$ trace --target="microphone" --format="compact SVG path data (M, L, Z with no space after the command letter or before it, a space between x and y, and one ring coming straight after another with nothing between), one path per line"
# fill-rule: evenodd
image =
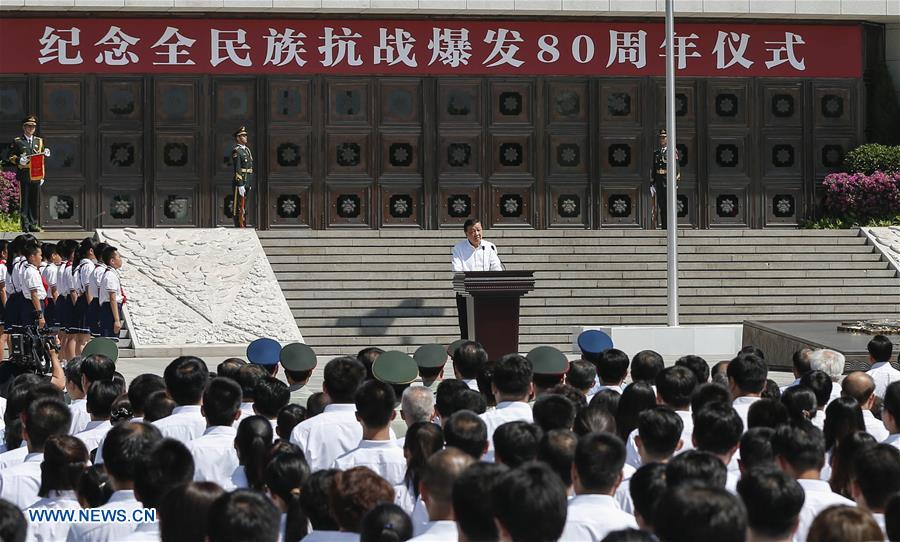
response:
M482 255L483 265L483 270L485 271L489 270L489 269L486 258L485 251L485 245L481 244Z

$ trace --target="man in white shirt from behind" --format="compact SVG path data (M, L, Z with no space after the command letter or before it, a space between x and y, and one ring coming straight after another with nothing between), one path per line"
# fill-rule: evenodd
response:
M89 452L97 449L112 426L111 419L111 409L116 398L125 393L124 385L119 381L111 380L102 380L91 383L87 396L87 406L91 419L84 431L73 435L84 443Z
M744 426L736 409L724 403L710 403L694 413L694 425L692 440L695 448L715 455L728 469L725 489L734 494L739 476L739 469L737 461L732 461L739 447Z
M900 450L889 445L880 444L863 451L854 459L850 489L855 501L859 507L870 512L886 535L885 514L885 508L890 497L900 491Z
M697 380L693 373L685 367L674 366L665 369L656 376L657 403L671 408L681 419L682 423L681 446L678 451L686 451L693 448L692 438L693 426L692 415L690 411L690 403L692 395L697 386ZM635 442L639 430L635 429L629 436L626 445L627 455L626 464L630 465L636 469L643 464Z
M565 528L559 542L599 542L610 532L618 530L637 527L634 517L620 509L613 496L622 480L622 471L625 461L625 445L617 436L604 433L591 433L580 438L576 447L572 470L572 477L576 496L569 500Z
M799 517L805 498L803 489L796 480L776 469L763 468L746 471L738 483L737 490L747 509L748 524L747 542L791 542L799 524Z
M882 442L900 449L900 382L894 382L888 386L886 390L883 404L882 417L883 424L889 433L889 436Z
M876 384L875 395L883 399L887 387L892 383L900 380L900 372L890 364L893 357L893 345L890 339L883 335L876 335L868 344L869 359L872 364L868 372ZM897 362L900 363L900 357Z
M531 362L521 355L515 354L509 354L504 356L497 362L492 379L492 390L497 403L496 409L480 414L487 428L487 436L490 450L493 450L493 433L500 425L513 421L525 421L533 424L533 416L531 408L528 402L533 394L533 370Z
M483 240L483 230L481 222L477 219L470 218L465 221L464 228L466 239L456 244L452 249L451 266L453 273L472 271L502 271L503 267L497 253L496 247L493 243ZM461 338L468 339L468 333L466 309L466 297L457 293L456 297L458 312Z
M844 355L839 352L828 349L817 349L812 352L809 357L811 370L824 372L830 379L832 383L832 389L827 403L823 405L817 405L823 412L828 403L841 396L841 382L844 372L846 359Z
M748 427L747 420L750 405L760 399L761 393L765 388L768 372L765 361L753 354L742 354L733 359L727 366L727 375L730 392L733 398L732 405L742 420L744 429Z
M386 480L393 486L402 485L407 467L403 448L398 445L390 434L390 423L396 416L395 404L396 398L392 385L376 380L371 380L362 384L354 396L356 410L355 415L362 427L362 438L357 447L338 457L333 463L332 468L343 470L364 466L369 468Z
M202 416L200 404L203 392L209 380L209 375L207 367L204 361L192 356L182 356L172 361L166 368L163 374L168 394L178 405L169 416L152 422L160 431L164 437L173 438L186 444L202 435L206 428L206 419Z
M857 400L861 408L866 431L874 437L877 442L881 442L887 438L889 434L882 421L878 419L873 415L871 409L876 399L875 392L875 383L871 376L864 372L860 371L855 371L848 374L841 383L841 395L847 397L851 397Z
M74 435L85 430L90 418L86 408L86 390L81 387L82 378L81 367L83 357L77 356L67 362L64 370L66 378L66 390L71 400L69 404L69 408L72 413L72 422L69 434Z
M223 487L230 487L231 477L239 463L234 444L236 429L233 424L239 418L242 396L240 386L230 378L218 377L209 382L203 394L201 412L206 420L207 427L202 435L186 444L195 462L194 480L215 482Z
M808 348L802 348L796 351L795 352L792 357L792 372L795 379L790 383L781 387L780 389L782 393L791 387L798 385L802 376L811 370L810 363L810 356L813 350Z
M637 434L635 440L642 465L652 463L667 463L677 451L681 450L683 443L683 419L676 412L665 406L658 406L639 414ZM630 514L634 514L634 507L629 489L630 481L623 479L615 493L615 500L621 509Z
M433 454L428 460L419 485L420 494L428 511L429 520L422 533L410 540L417 542L441 542L447 540L457 541L458 535L453 506L452 491L455 482L469 466L475 462L472 456L458 449L450 447Z

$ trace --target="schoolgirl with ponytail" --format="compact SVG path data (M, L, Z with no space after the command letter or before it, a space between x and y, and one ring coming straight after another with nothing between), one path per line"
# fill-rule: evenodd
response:
M273 433L272 424L262 416L254 415L246 418L241 421L238 427L234 442L237 453L239 464L232 475L231 481L234 487L224 489L230 490L236 488L248 488L263 492L265 485L265 468L273 442Z
M282 514L282 520L281 539L285 542L297 542L305 537L308 533L308 519L300 504L301 487L310 474L310 469L301 452L282 452L273 454L265 470L265 481L272 499Z

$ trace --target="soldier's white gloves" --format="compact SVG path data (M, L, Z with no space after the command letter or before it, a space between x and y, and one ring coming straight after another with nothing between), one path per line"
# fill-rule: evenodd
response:
M50 149L49 148L45 148L44 153L43 153L45 157L50 157L51 155Z
M239 194L241 197L245 197L246 193L246 188L243 186L239 186L238 189Z
M46 180L42 179L40 181L40 185L38 185L42 187L45 181Z
M19 160L20 165L25 165L29 162L29 158L28 157L23 155L23 156L20 157Z
M655 186L651 185L650 188L650 193L651 197L656 196L656 190Z

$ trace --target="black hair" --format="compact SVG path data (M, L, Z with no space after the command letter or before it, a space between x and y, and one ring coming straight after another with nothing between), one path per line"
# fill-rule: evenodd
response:
M528 394L533 374L533 368L531 362L526 358L518 354L507 354L500 358L497 362L493 372L492 382L495 388L503 395L522 396Z
M254 389L254 400L253 407L255 412L268 418L273 419L277 416L280 409L289 403L290 399L290 390L287 384L276 378L271 376L265 376L256 385Z
M591 404L577 413L573 425L573 431L580 436L594 432L604 432L613 434L617 434L616 427L616 420L613 414L609 413L602 405L593 404L593 400Z
M75 250L75 261L79 262L84 259L88 258L89 254L93 252L93 246L90 239L86 238L79 244ZM77 266L73 266L72 269L73 277L77 269Z
M293 429L300 423L306 419L307 411L305 407L294 403L289 403L279 410L277 416L276 432L278 437L283 440L289 440Z
M566 429L556 429L545 432L539 444L537 459L548 465L560 478L567 487L572 486L571 470L575 455L575 451L578 441L578 436L573 431Z
M112 406L115 401L120 395L124 394L124 386L113 380L99 380L91 383L87 393L86 408L88 413L99 419L106 420L110 418Z
M0 540L7 542L25 542L28 528L28 524L22 511L14 504L4 499L0 499Z
M145 508L157 508L167 492L178 485L190 482L194 475L194 459L187 447L180 441L170 438L164 438L151 446L147 453L138 459L138 464L134 476L134 492Z
M300 502L302 509L308 518L314 531L338 531L339 527L336 521L330 514L329 501L329 493L335 477L340 471L336 469L323 469L311 473L302 486L300 496Z
M638 415L643 411L652 408L656 405L656 394L650 384L639 382L630 384L625 388L620 399L616 417L617 434L623 439L627 439L632 430L637 428Z
M480 219L476 218L469 218L464 221L463 226L464 232L467 233L469 229L473 227L477 224L481 224L481 223Z
M497 540L498 534L494 519L494 509L493 492L503 474L509 471L508 467L498 463L476 462L468 467L453 484L452 495L454 513L458 528L470 540ZM506 499L505 495L500 499Z
M306 408L307 412L306 411L307 420L317 415L322 413L327 405L331 404L329 397L323 392L316 392L311 394L307 400Z
M727 480L727 469L723 462L716 456L709 452L696 449L692 449L673 457L666 466L666 478L667 486L671 488L679 485L693 483L701 484L709 487L724 488Z
M27 408L24 426L27 432L30 451L42 451L48 438L54 435L63 435L67 434L71 424L71 412L65 403L56 398L44 397L32 401Z
M123 393L114 400L110 408L110 423L115 424L124 421L129 421L135 417L133 409L127 395Z
M237 489L220 497L212 504L209 513L210 518L208 538L209 542L269 542L279 539L280 514L272 501L262 493L248 489Z
M770 378L767 380L764 388L760 395L761 398L766 399L772 399L779 400L781 395L781 390L779 384Z
M589 402L589 406L595 406L604 410L614 417L617 415L619 406L621 399L621 393L616 390L609 388L604 388L594 395Z
M27 373L16 376L7 396L7 403L4 418L6 429L4 436L4 442L9 450L17 448L21 445L23 432L21 414L26 413L29 405L40 398L54 398L62 402L64 396L59 389L43 380L33 373Z
M596 375L596 370L593 364L583 359L579 359L570 363L570 367L566 377L566 382L583 392L586 392L592 388Z
M133 422L113 426L107 434L102 445L102 454L106 471L117 480L125 482L134 481L139 462L143 457L147 456L156 443L162 440L162 435L156 427L148 423L142 422Z
M239 358L228 358L217 365L216 370L217 377L228 377L238 382L238 373L241 367L248 365L245 361Z
M40 486L38 491L38 495L45 498L49 496L51 491L75 490L84 470L90 463L90 456L84 444L78 439L69 435L55 435L48 438L44 446L44 456L41 468Z
M413 527L411 519L402 508L392 503L381 503L372 508L363 516L360 527L360 542L401 542L411 539L413 535Z
M111 246L105 246L99 253L100 260L106 265L109 266L112 259L114 258L118 251L117 247ZM95 249L95 255L99 254Z
M203 414L209 426L232 426L240 409L242 398L242 392L240 386L230 378L224 377L218 377L209 381L202 395Z
M438 377L444 369L444 365L433 367L428 367L418 366L418 373L421 378L425 380L432 380Z
M282 453L273 456L265 468L265 483L271 493L280 497L287 507L286 523L284 541L298 541L308 534L308 519L300 503L301 488L310 475L310 469L302 453Z
M199 358L192 356L181 356L172 361L165 369L163 377L170 396L178 405L190 405L200 403L203 392L209 380L209 374L205 362Z
M563 374L543 374L533 373L532 380L536 388L544 389L551 388L562 383L565 375Z
M757 357L765 361L765 356L763 351L759 348L752 345L748 345L743 347L738 351L737 356L748 355L752 355Z
M415 423L409 427L403 445L405 455L408 455L407 464L407 469L404 476L404 483L411 488L414 496L419 497L419 483L429 458L443 448L444 440L442 428L435 424L423 421Z
M864 498L868 509L874 511L882 509L891 495L900 491L900 450L890 444L878 444L862 451L855 459L853 463L853 476Z
M778 426L789 422L790 418L787 407L779 400L766 398L755 401L749 406L747 417L747 429L758 427L765 427L774 428Z
M823 432L826 450L830 450L845 436L853 432L866 430L862 411L858 402L853 397L839 397L828 404L825 410L825 418Z
M659 504L654 525L654 532L662 542L693 542L701 540L707 540L719 542L744 542L746 536L747 520L746 510L741 500L724 489L699 486L681 486L668 489L663 495Z
M442 419L449 418L455 411L455 397L465 391L470 389L466 383L461 380L453 379L444 379L438 385L435 394L435 408Z
M563 383L546 390L546 394L552 394L562 396L568 399L575 406L576 413L588 406L586 395L581 391L567 383Z
M681 417L673 410L664 406L657 407L641 412L638 421L638 432L644 449L654 457L668 457L675 453L684 428L684 423Z
M75 356L67 362L64 368L64 372L67 382L72 382L75 387L82 392L84 392L81 379L82 373L81 366L83 359L81 356Z
M611 493L620 480L621 472L626 460L626 454L624 442L616 436L608 433L590 433L579 438L575 451L573 463L581 485L591 493Z
M133 379L128 388L128 398L136 415L143 415L146 401L149 395L155 391L165 390L165 383L162 377L155 374L145 373L137 376Z
M694 355L687 355L680 358L675 362L675 366L682 366L688 368L695 376L698 385L706 383L709 380L710 370L708 362L702 357Z
M732 399L729 391L724 385L713 382L709 382L698 386L695 391L691 400L691 411L698 411L708 404L715 403L731 403Z
M82 375L90 382L113 379L116 369L115 361L101 354L93 354L85 357L82 361L81 368Z
M866 432L859 431L843 437L834 450L831 459L832 470L829 482L832 491L852 500L854 496L851 488L851 480L853 476L853 463L863 450L873 447L878 443L872 435Z
M490 360L481 365L478 370L476 377L476 382L479 392L484 395L486 402L488 406L496 406L496 397L494 396L492 388L494 371L498 361Z
M874 336L867 345L867 350L868 352L876 363L887 362L891 360L893 349L893 345L891 341L887 336L879 334Z
M43 242L41 245L42 259L46 261L51 261L53 255L58 253L57 252L55 243Z
M151 422L170 416L177 404L167 395L165 390L158 390L149 394L144 402L144 421Z
M160 536L162 542L203 542L208 534L210 521L209 510L215 500L226 493L218 484L211 482L190 482L173 487L165 496L158 509Z
M535 423L540 426L544 432L556 429L564 429L571 430L576 416L576 407L569 399L561 395L551 394L546 394L538 397L533 406L533 418Z
M273 439L273 432L271 423L262 416L255 415L244 418L238 426L234 442L240 464L244 466L249 488L262 491L265 487L264 470Z
M516 542L539 542L556 540L562 535L566 521L567 503L566 487L555 473L547 466L539 462L531 462L501 474L492 491L491 503L497 520Z
M254 364L245 364L238 369L236 376L236 380L242 388L243 401L247 402L251 402L255 400L255 390L257 385L261 380L269 375L268 371L260 365Z
M455 447L472 456L477 460L481 458L488 443L487 427L483 420L474 412L467 410L461 410L453 414L445 423L443 429L444 438L447 446Z
M357 359L345 356L332 359L326 365L323 372L323 387L333 403L343 403L348 404L354 402L354 395L357 389L366 377L366 366Z
M629 358L623 351L613 348L611 348L600 354L599 359L595 364L596 370L602 384L611 382L617 383L623 380L627 374L629 363Z
M761 469L763 468L749 470L743 474L737 484L737 490L747 510L748 527L756 534L774 539L782 539L790 536L797 523L805 498L804 490L796 480L776 468Z
M633 382L642 381L650 383L654 383L658 375L664 368L664 362L662 356L658 353L652 350L643 350L634 355L631 361L631 373Z
M808 348L802 348L795 351L792 356L792 366L796 374L801 376L811 370L811 362L809 354L813 351Z
M513 421L499 425L493 434L493 441L496 460L512 468L517 467L528 461L536 459L540 441L543 436L543 432L540 427L535 424L522 421Z
M389 426L396 402L396 396L393 388L390 384L376 380L370 380L363 383L357 390L354 397L357 415L362 423L369 428L380 428Z
M747 430L742 436L740 442L740 461L744 471L755 468L775 466L775 456L772 447L771 439L775 432L775 429L770 427L755 427Z
M781 401L787 409L789 418L791 423L800 425L811 424L810 420L817 415L817 398L815 392L803 384L789 387L782 395Z
M754 354L740 354L728 363L727 377L734 382L737 387L745 393L759 393L763 390L768 374L768 369L764 360L761 356Z
M812 390L816 396L817 408L823 406L827 405L830 400L833 384L832 380L825 372L818 370L812 370L801 377L800 381L800 385L804 386Z
M103 464L94 464L85 468L78 480L77 486L75 488L77 497L83 508L95 508L106 504L114 491L109 481L107 472Z
M655 520L656 512L659 502L667 486L666 472L667 468L665 464L654 462L640 466L629 481L628 490L634 507L635 515L640 515L645 523L652 526Z
M684 367L674 366L662 370L656 377L655 381L657 392L662 400L668 405L674 408L687 408L690 404L692 396L698 384L694 373Z
M885 391L883 399L883 410L887 411L895 419L895 423L900 424L900 381L895 381L888 385Z
M819 470L824 466L825 443L822 431L809 424L805 426L795 426L785 425L777 428L772 438L773 451L776 457L781 457L795 470L799 472L811 470Z
M732 406L724 403L711 403L699 411L693 413L693 438L698 449L705 450L720 455L730 452L739 444L740 438L744 430L744 424L737 412Z

